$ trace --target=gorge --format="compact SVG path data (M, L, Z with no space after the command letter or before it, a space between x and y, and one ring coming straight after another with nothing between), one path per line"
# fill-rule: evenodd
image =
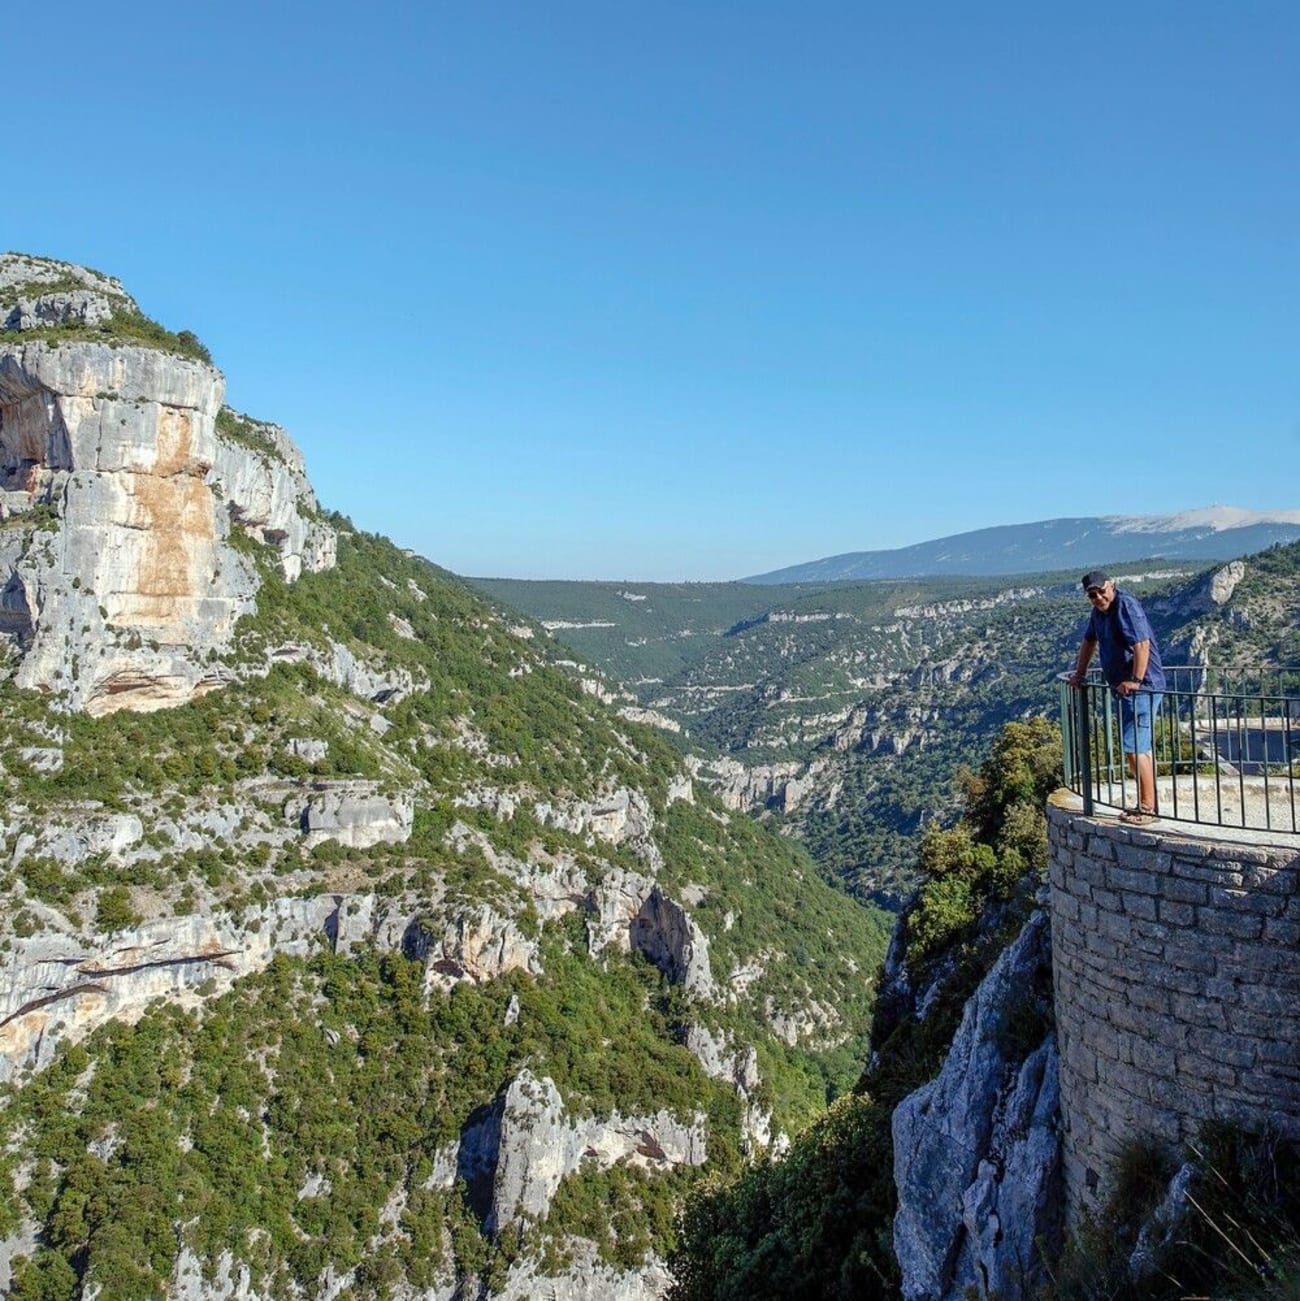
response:
M15 1298L556 1298L821 1295L1040 1296L1046 1262L1066 1238L1066 1190L1080 1205L1109 1168L1085 1146L1115 1101L1088 1087L1086 1062L1117 1042L1108 1019L1088 1020L1089 944L1057 938L1090 907L1131 938L1174 904L1228 916L1240 883L1206 880L1196 901L1141 888L1097 846L1120 838L1051 818L1052 875L1045 801L1058 782L1060 739L1040 716L1077 613L1068 576L718 593L719 609L664 615L663 593L619 584L596 609L516 609L320 506L287 432L224 406L224 381L197 338L150 322L116 280L68 263L0 256L0 781L0 1135L0 1287ZM1297 644L1294 546L1210 570L1162 565L1140 579L1163 638L1223 666L1291 663ZM1271 932L1284 945L1295 903L1293 870L1268 866ZM1292 1038L1252 1052L1278 1089L1292 1088ZM897 813L880 865L859 835L887 804ZM909 898L899 922L869 902ZM1084 990L1063 1006L1066 973ZM905 766L939 752L934 772Z

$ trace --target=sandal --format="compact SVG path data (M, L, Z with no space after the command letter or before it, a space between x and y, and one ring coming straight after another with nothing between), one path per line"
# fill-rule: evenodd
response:
M1139 807L1124 809L1119 816L1119 821L1129 825L1144 825L1157 820L1158 815L1155 808Z

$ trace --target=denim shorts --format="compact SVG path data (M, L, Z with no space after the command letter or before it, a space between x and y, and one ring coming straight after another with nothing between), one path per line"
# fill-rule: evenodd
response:
M1138 691L1130 695L1120 697L1123 751L1128 754L1143 754L1153 752L1153 724L1163 698L1162 693Z

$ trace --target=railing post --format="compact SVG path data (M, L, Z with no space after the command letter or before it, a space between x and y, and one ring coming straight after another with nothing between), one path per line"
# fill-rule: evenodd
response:
M1091 743L1089 727L1088 691L1086 684L1070 688L1077 767L1081 776L1082 788L1083 812L1085 816L1092 816L1094 809L1091 763Z

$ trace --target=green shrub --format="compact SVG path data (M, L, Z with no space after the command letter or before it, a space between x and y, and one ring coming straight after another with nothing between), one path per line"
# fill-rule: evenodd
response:
M953 938L972 925L980 914L981 902L976 896L974 880L968 875L955 873L927 880L921 887L917 901L908 919L910 952L920 959L931 955L947 945Z
M121 883L101 890L97 902L96 925L99 930L108 933L134 928L142 919L132 906L130 889Z

